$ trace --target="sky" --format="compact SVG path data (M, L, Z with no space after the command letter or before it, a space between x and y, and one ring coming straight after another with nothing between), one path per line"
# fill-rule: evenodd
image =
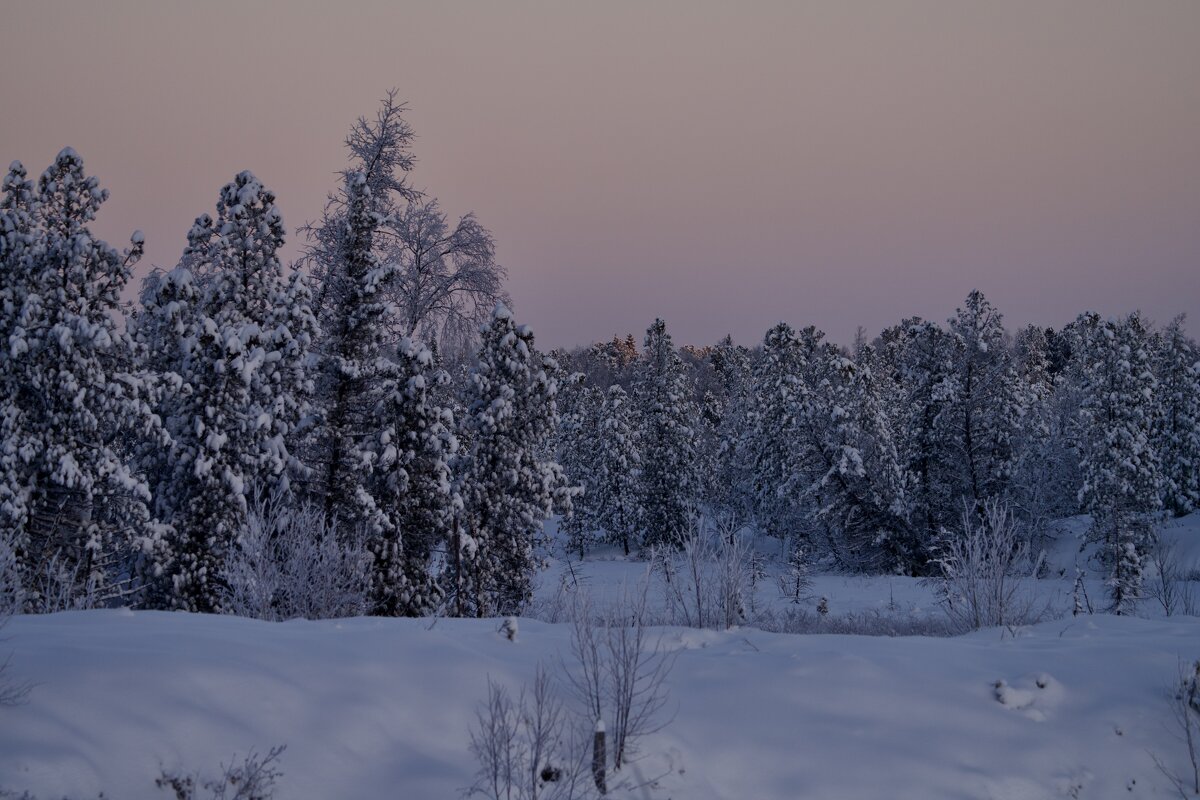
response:
M4 0L0 38L0 161L20 160L37 175L63 146L73 146L112 194L95 228L117 245L139 228L147 235L147 255L138 272L176 263L194 217L213 208L220 186L248 168L273 189L290 230L317 217L346 160L342 142L355 117L372 114L389 87L408 101L418 163L411 179L456 215L472 210L495 235L518 319L532 326L542 347L571 346L643 329L661 315L680 343L705 344L730 332L741 343L755 343L775 321L815 325L845 343L861 324L870 334L909 315L944 321L973 287L983 290L1012 325L1062 325L1084 309L1111 316L1138 309L1160 323L1200 308L1200 1L1110 0L688 2L229 2Z

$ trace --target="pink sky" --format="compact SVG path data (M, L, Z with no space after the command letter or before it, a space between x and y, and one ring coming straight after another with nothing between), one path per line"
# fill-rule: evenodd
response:
M148 264L173 265L193 217L213 207L219 186L247 167L274 189L290 229L316 216L345 159L340 143L355 116L372 113L387 87L410 102L419 164L412 178L456 214L473 209L496 236L519 318L532 325L544 346L570 345L644 328L656 315L665 317L679 342L708 343L727 332L749 344L779 319L819 326L840 342L915 314L942 321L974 286L983 289L1013 323L1063 324L1085 308L1112 315L1139 308L1155 320L1200 312L1200 2L1057 1L616 3L29 2L6 0L0 30L0 160L20 159L36 175L63 145L74 146L112 194L97 228L117 244L136 227L147 232Z

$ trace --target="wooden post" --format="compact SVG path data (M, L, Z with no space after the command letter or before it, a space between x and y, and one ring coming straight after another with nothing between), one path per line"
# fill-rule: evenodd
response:
M605 726L602 719L597 719L594 736L592 771L595 783L600 794L605 795L607 791L606 786L606 737Z

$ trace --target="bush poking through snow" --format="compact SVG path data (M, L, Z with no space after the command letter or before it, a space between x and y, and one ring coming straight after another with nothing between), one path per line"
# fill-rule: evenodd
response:
M158 787L172 792L176 800L267 800L274 797L276 780L283 774L276 765L286 746L280 745L271 748L265 756L260 756L252 750L239 764L222 765L223 774L219 779L203 780L193 773L183 774L164 770L155 782Z
M0 535L0 629L3 629L12 615L21 608L23 596L15 550L12 546L7 536ZM14 681L10 674L10 656L5 656L0 662L0 706L11 706L23 702L31 689L29 685Z
M1157 534L1151 544L1151 559L1155 569L1152 579L1148 582L1147 595L1157 601L1167 617L1179 613L1194 616L1197 612L1197 602L1188 565L1184 563L1184 559L1177 542Z
M756 569L750 546L737 534L724 534L703 514L690 514L688 526L677 550L669 547L656 548L652 553L652 562L661 578L669 624L679 624L687 627L729 629L747 621L749 599L752 595Z
M626 598L607 614L596 615L586 597L582 597L576 610L571 642L570 662L563 665L566 682L578 703L580 717L588 726L603 723L614 772L618 772L636 755L640 738L662 729L669 721L662 716L668 700L667 682L676 655L664 648L661 639L651 640L647 625L646 603L648 584L644 581L636 592Z
M487 701L478 709L476 727L471 733L470 748L478 763L475 783L467 790L466 795L480 794L492 800L572 800L586 796L586 780L582 755L586 748L580 732L572 729L561 700L556 697L551 676L539 665L531 688L523 688L515 700L506 688L489 679Z
M948 535L936 560L942 573L937 585L944 609L952 624L964 631L988 627L1030 623L1035 621L1032 596L1022 590L1017 573L1029 567L1028 546L1006 504L993 499L985 501L978 515L969 507L963 511L960 533Z
M1171 711L1181 739L1185 746L1190 764L1190 776L1186 779L1170 768L1156 754L1151 754L1159 771L1170 780L1181 797L1200 796L1200 660L1191 665L1180 664L1178 681L1171 691L1170 700Z

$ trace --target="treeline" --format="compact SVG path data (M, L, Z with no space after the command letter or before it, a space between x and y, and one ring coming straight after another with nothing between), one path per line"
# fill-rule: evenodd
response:
M205 612L229 610L231 599L261 587L262 567L246 550L263 544L256 509L304 509L266 521L268 537L288 537L296 555L298 519L311 521L299 539L332 529L343 547L362 546L365 610L379 615L490 614L515 610L528 599L544 517L569 510L572 492L553 457L556 382L530 332L511 318L491 235L471 214L455 222L407 182L413 135L393 94L374 119L359 119L346 141L351 160L320 221L301 229L307 245L301 263L285 268L278 256L286 233L272 193L247 171L220 189L215 212L197 217L177 267L146 279L136 309L120 302L144 243L139 232L123 252L96 238L88 227L108 195L69 148L34 182L17 161L4 177L0 210L0 592L7 607L41 610L116 603ZM328 557L325 541L306 552Z
M726 531L748 525L783 542L795 558L825 558L843 569L920 575L933 573L946 539L962 529L963 512L980 519L988 501L1007 503L1035 545L1053 519L1088 511L1112 575L1115 607L1123 610L1136 597L1156 515L1189 513L1200 505L1200 352L1179 319L1152 331L1137 313L1118 320L1085 313L1060 330L1030 326L1008 333L998 312L980 292L972 292L947 326L912 317L867 340L861 334L851 350L831 344L819 330L778 324L753 351L726 339L713 347L675 349L661 319L648 329L640 354L632 336L555 356L564 369L560 458L571 478L585 488L566 527L573 547L582 552L599 540L621 545L627 552L681 539L699 510L721 520Z
M108 195L69 148L35 181L14 161L0 192L0 606L41 610L114 603L207 612L252 608L261 616L287 616L313 599L294 597L326 572L342 570L328 584L351 599L326 606L389 615L512 613L526 604L544 548L542 521L559 512L572 549L582 552L604 540L633 553L683 542L703 515L729 533L746 526L782 541L794 562L825 558L840 569L929 575L961 519L998 500L1011 509L1033 541L1058 517L1089 511L1111 570L1118 610L1136 597L1156 515L1188 513L1200 504L1200 354L1179 320L1153 330L1136 314L1111 321L1087 313L1060 330L1028 327L1010 334L987 299L975 291L947 325L911 318L847 349L828 343L818 330L778 324L754 350L726 340L706 348L676 347L661 319L650 327L640 349L632 337L544 356L510 312L490 233L470 214L454 222L408 182L413 134L392 94L374 118L358 120L346 141L351 160L319 221L302 227L303 257L286 267L279 255L286 233L272 193L247 171L220 189L214 212L197 217L177 266L151 274L132 308L120 300L145 245L139 232L123 252L96 238L88 227Z

